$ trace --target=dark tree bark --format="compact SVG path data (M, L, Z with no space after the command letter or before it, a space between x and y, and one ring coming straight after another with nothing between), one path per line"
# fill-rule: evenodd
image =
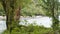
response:
M7 31L8 29L11 33L12 28L13 28L19 25L20 12L21 8L19 4L19 0L1 0L2 2L2 4L6 14L6 21Z

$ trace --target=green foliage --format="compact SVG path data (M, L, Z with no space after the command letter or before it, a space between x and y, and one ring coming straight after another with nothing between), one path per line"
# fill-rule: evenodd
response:
M45 4L41 4L42 7L47 11L49 12L46 13L47 15L52 17L52 24L53 22L52 26L54 27L52 27L54 31L55 31L59 30L60 26L59 28L59 16L58 11L59 13L58 9L59 11L59 0L45 0L41 1ZM56 33L60 33L58 32L60 31L56 32Z
M34 1L30 0L20 0L20 3L19 3L22 9L21 10L21 15L24 16L28 16L39 15L45 15L45 11L44 13L43 9L41 9L39 5L38 7L37 5ZM2 8L4 7L0 7L2 10L3 11L2 14L5 14L3 9ZM12 2L11 7L13 4ZM39 2L38 0L37 2ZM17 5L18 5L18 4L17 3Z
M5 12L2 7L1 2L0 3L0 16L3 15L1 16L5 15Z
M59 9L56 7L59 6L59 2L57 0L54 0L54 2L52 0L19 0L17 1L13 4L13 2L11 4L12 7L14 5L14 7L16 7L14 8L15 11L15 8L17 8L17 6L20 6L20 8L23 8L21 9L21 14L22 16L32 16L32 15L40 15L43 14L43 15L52 16L53 18L57 17L55 15L56 15L56 12ZM16 27L12 30L12 32L11 32L12 34L53 34L53 32L51 32L52 30L51 28L45 28L46 27L38 26L37 24L36 26L33 26L33 24L31 24L27 26L20 25L20 26ZM5 12L4 11L2 5L0 4L0 15L5 15ZM55 26L55 27L52 27L57 29L58 24L56 19L53 20L56 21L56 23L55 22L53 23L54 25L53 26ZM10 13L11 10L10 10L10 7L9 7L9 12L10 14L8 14L8 17L10 17L11 18L11 15L13 15L11 14L12 12ZM3 32L3 34L9 34L9 31L7 30L5 32ZM55 12L53 12L55 14L52 16L52 10L54 10ZM8 2L7 4L8 4L8 6L10 6L8 3L10 3ZM56 26L56 23L57 23L57 26ZM10 23L12 22L10 21ZM55 2L55 3L54 3ZM53 5L54 4L54 5ZM54 8L53 7L54 7ZM8 9L8 8L7 8ZM53 9L52 8L53 8ZM2 12L3 11L3 12ZM54 17L55 16L55 17ZM16 24L16 23L15 23Z
M20 25L20 26L13 29L11 33L12 34L52 34L53 33L51 28L44 28L46 27L35 25L37 26L33 26L33 24L31 24L27 26ZM2 33L4 34L9 34L9 32L7 30Z

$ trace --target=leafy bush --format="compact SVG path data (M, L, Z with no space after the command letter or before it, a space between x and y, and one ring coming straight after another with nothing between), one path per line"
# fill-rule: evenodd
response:
M54 32L50 32L53 30L50 28L46 28L42 26L37 26L39 25L34 26L33 24L28 24L30 25L26 26L21 25L17 27L12 30L11 34L52 34ZM7 30L2 33L3 34L9 34L8 30Z

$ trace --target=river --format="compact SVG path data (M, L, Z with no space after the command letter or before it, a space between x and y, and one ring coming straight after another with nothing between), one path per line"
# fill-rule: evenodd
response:
M19 24L25 25L25 23L29 23L26 25L30 24L35 23L40 26L43 25L45 27L49 27L47 28L51 27L52 23L52 18L44 16L45 17L41 16L36 16L32 17L26 16L28 17L22 17L21 15L20 20L21 20ZM0 32L4 32L2 31L6 30L6 21L5 20L1 20L0 18ZM7 19L5 17L2 19ZM59 17L60 17L60 16L59 15Z

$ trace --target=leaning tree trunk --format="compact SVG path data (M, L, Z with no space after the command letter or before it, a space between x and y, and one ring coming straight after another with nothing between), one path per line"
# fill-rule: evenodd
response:
M20 12L20 8L21 9L19 4L19 0L2 0L2 4L6 14L6 22L7 30L11 32L12 28L13 28L19 25Z

